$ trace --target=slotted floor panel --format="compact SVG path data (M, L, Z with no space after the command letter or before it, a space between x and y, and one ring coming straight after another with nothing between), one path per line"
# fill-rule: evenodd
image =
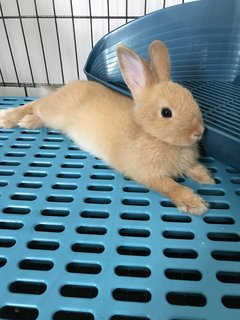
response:
M189 180L182 180L183 184L190 186L211 204L209 212L200 218L179 213L168 199L122 176L100 160L80 150L68 139L58 132L46 129L28 130L18 129L0 130L0 214L0 319L104 320L240 320L240 173L208 156L201 159L213 173L216 181L216 186L200 185ZM13 107L25 103L27 99L6 97L0 99L0 108Z

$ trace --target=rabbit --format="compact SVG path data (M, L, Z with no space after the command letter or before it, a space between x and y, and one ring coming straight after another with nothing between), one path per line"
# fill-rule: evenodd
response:
M14 109L2 110L0 116L0 128L11 128L17 126L32 129L44 126L61 131L69 137L82 149L102 159L111 166L130 178L168 197L179 210L186 213L200 215L205 213L209 206L204 200L189 188L177 182L175 179L184 175L204 184L213 184L214 180L208 170L198 160L199 155L198 144L204 132L204 125L201 112L190 91L170 79L170 61L168 49L163 42L156 40L150 44L148 52L149 57L147 62L129 48L122 44L118 45L116 51L121 72L124 80L131 92L132 98L126 96L112 90L98 82L83 80L74 81L64 86L48 96Z

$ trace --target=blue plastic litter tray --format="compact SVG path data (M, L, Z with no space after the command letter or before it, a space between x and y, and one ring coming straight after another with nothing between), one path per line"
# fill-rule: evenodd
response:
M122 93L130 95L122 79L116 55L116 46L120 43L124 43L146 59L149 44L155 39L159 39L165 42L169 49L172 63L172 76L173 80L181 83L191 90L202 109L207 130L203 142L205 148L209 154L240 170L240 64L239 60L240 48L240 0L203 0L156 11L119 28L107 35L98 42L91 52L85 67L85 73L89 79L98 81Z
M180 214L168 199L123 176L110 168L100 160L80 150L68 139L59 132L45 129L37 130L18 129L0 129L0 212L0 319L21 320L173 320L240 320L240 314L240 173L205 154L201 159L214 174L216 186L199 185L188 179L181 182L191 187L212 204L209 212L202 217ZM32 99L6 97L0 99L0 108L15 107Z

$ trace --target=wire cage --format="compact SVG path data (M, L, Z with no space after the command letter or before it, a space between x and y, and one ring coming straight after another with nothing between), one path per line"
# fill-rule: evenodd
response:
M208 213L201 217L185 215L178 212L167 198L121 175L101 160L81 150L70 140L57 131L47 129L31 130L17 129L0 129L0 280L0 319L29 320L183 320L240 320L240 314L240 211L240 172L206 154L201 155L201 160L212 172L217 184L213 186L201 186L187 179L182 179L181 183L192 188L211 204ZM0 109L13 108L35 99L42 85L61 85L75 79L84 78L83 67L92 48L101 37L117 27L150 12L191 1L170 0L0 0ZM221 90L228 91L228 85Z

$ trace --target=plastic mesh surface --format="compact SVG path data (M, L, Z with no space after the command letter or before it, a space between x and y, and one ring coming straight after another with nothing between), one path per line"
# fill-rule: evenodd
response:
M189 88L198 101L204 115L205 122L214 129L217 129L224 132L226 134L232 135L235 138L240 140L240 112L239 108L240 102L240 87L231 83L227 83L218 81L206 82L192 82L183 82L183 84Z
M190 186L212 204L209 212L200 218L179 213L168 199L122 176L100 160L80 150L68 139L58 132L45 129L39 130L18 129L0 130L0 213L0 319L109 320L239 320L240 316L240 173L208 156L203 156L202 160L213 173L216 181L216 186L201 186L189 180L181 182ZM26 103L26 99L6 97L0 99L0 106L4 108Z

